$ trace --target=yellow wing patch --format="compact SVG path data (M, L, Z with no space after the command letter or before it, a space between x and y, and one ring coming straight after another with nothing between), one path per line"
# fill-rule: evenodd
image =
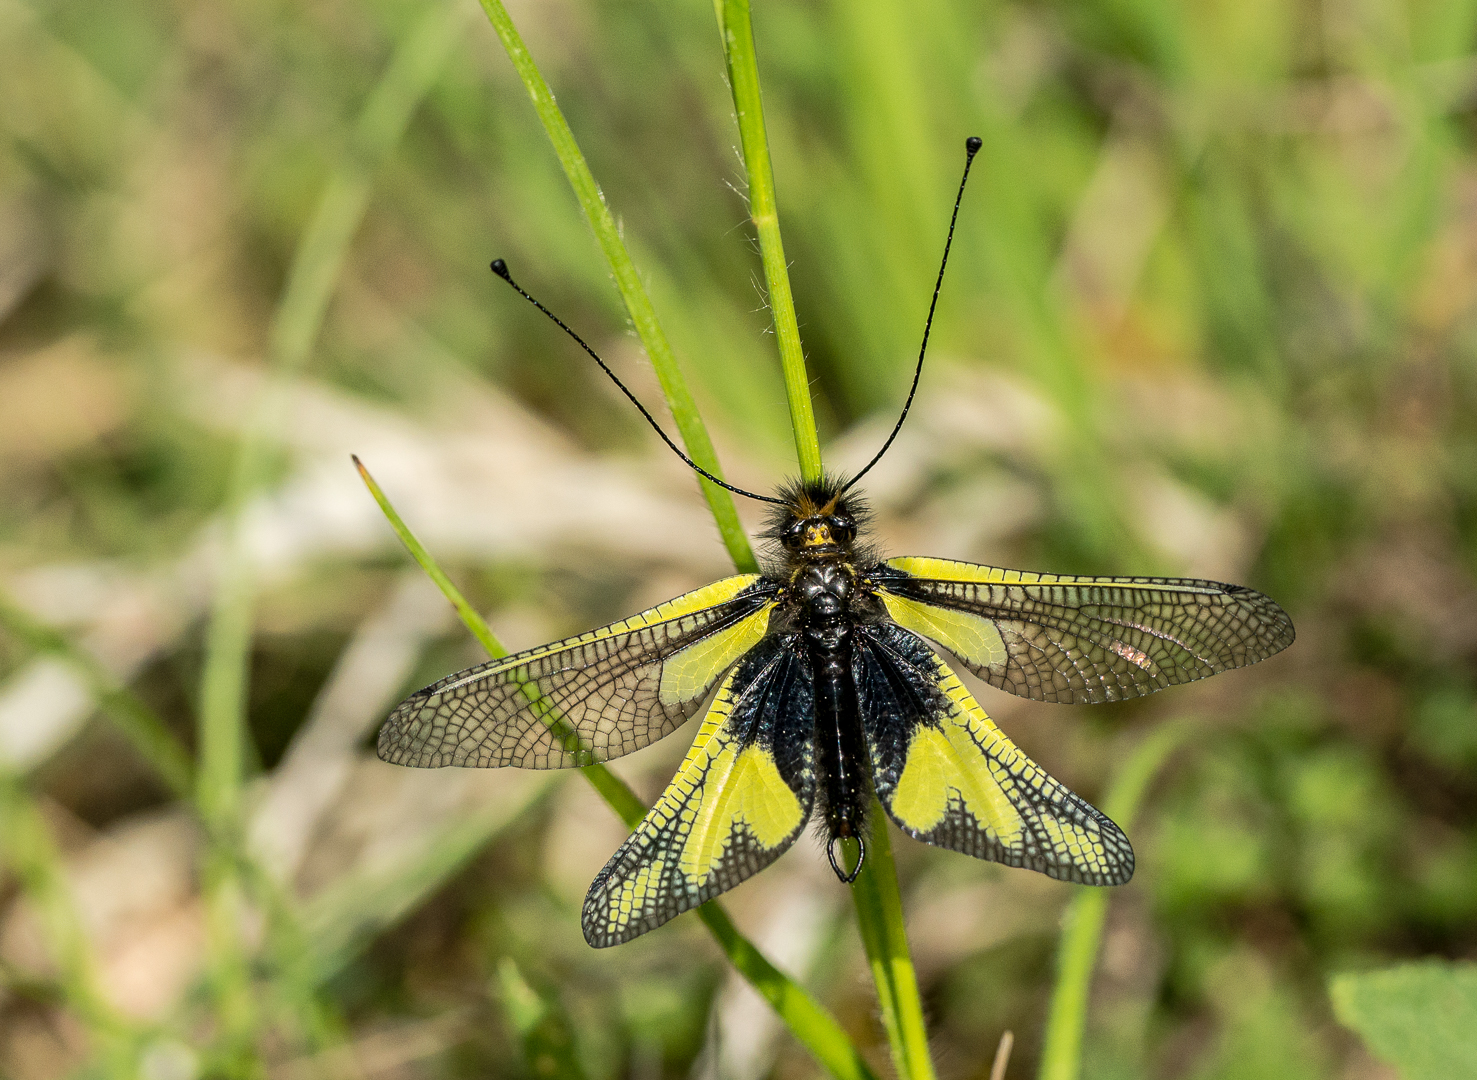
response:
M709 756L714 748L712 741L701 752L707 762L693 761L694 773L701 771L701 785L707 790L698 796L696 810L683 810L691 830L683 844L680 865L684 875L702 886L720 868L737 831L744 829L761 848L775 848L802 824L805 816L797 797L780 776L771 752L752 745L739 752L733 744L723 744L716 757Z
M932 650L905 628L883 625L865 634L868 671L863 709L871 708L869 741L878 796L889 815L905 831L924 842L1012 866L1029 868L1062 879L1096 885L1120 884L1132 877L1133 855L1129 842L1117 826L1049 775L1001 733L958 677ZM890 688L901 682L914 688L911 694L895 694Z
M1012 846L1019 837L1022 825L1020 815L1011 804L1003 786L1011 781L998 759L979 760L981 749L965 726L952 722L942 729L920 726L909 747L905 768L893 797L892 814L901 823L916 832L929 833L942 822L952 803L957 802L1004 846ZM996 729L991 734L1002 737Z
M1004 665L1008 659L1007 649L1000 631L992 620L967 612L928 604L884 591L882 598L889 616L904 628L936 641L946 649L976 666L990 668Z
M772 602L733 626L699 641L664 660L658 694L663 705L675 705L687 702L706 692L718 675L757 644L767 632L770 615L776 605Z
M795 655L775 645L757 649L723 680L688 754L663 794L592 884L583 909L584 936L595 947L617 944L646 931L736 885L786 851L809 818L813 786L809 765L799 765L791 782L784 777L773 753L777 719L771 708L778 698L808 721L811 705L809 682L794 682ZM770 698L764 689L776 677L786 692ZM808 760L808 749L795 761Z

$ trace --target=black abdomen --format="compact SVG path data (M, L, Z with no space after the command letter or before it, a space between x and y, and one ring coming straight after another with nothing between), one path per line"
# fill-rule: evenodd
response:
M795 581L803 611L804 638L814 677L816 757L828 837L828 856L837 875L845 882L853 881L863 863L866 814L870 797L856 688L851 665L852 643L850 605L852 581L843 568L835 565L819 565L807 569ZM857 863L848 873L837 851L840 840L855 839L859 848Z

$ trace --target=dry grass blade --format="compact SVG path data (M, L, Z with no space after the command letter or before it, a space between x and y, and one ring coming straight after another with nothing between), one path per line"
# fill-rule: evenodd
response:
M1005 1080L1010 1058L1014 1043L1013 1031L1006 1030L1001 1037L995 1053L990 1072L990 1080Z

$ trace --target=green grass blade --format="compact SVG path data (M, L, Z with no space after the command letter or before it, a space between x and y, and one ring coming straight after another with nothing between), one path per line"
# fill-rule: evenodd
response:
M738 932L724 909L715 902L709 902L698 909L699 916L718 941L736 968L790 1026L792 1031L828 1072L841 1080L875 1080L874 1075L854 1045L832 1016L790 978L778 969L756 948Z
M491 658L497 659L510 655L492 630L451 581L417 537L404 522L372 475L356 455L352 455L352 460L364 483L394 531L416 563L452 604L459 617Z
M841 1080L874 1080L837 1020L796 983L767 960L757 948L739 933L720 906L711 902L699 909L699 914L734 967L767 999L794 1035L829 1073ZM442 590L470 630L495 658L508 654L484 620L466 600L407 525L367 469L355 457L355 463L366 486L415 561ZM630 828L640 823L648 808L620 778L599 762L579 770Z
M751 217L758 232L770 303L774 318L801 475L807 482L821 478L823 465L781 237L748 0L715 0L748 178ZM884 820L878 811L878 826L866 864L853 889L859 928L873 976L895 1066L900 1076L913 1080L931 1080L933 1072L916 978L907 946L899 891Z
M715 0L748 180L750 216L758 234L768 296L779 346L801 478L809 483L820 480L823 469L803 351L782 242L773 175L764 121L758 69L748 0Z
M898 881L890 844L888 821L881 806L874 800L872 811L873 822L864 864L852 888L860 933L874 981L896 1071L902 1080L933 1080L935 1074L929 1050L921 998L907 942Z
M802 480L818 481L824 472L780 231L748 0L715 0L748 178L751 217L758 232L771 308L773 312ZM865 865L852 889L859 929L873 975L896 1070L906 1080L932 1080L934 1075L915 972L908 952L900 895L884 816L878 806L873 813L877 822Z
M65 660L81 674L100 709L109 717L145 760L154 767L176 795L188 799L194 791L195 769L189 752L152 710L126 687L121 686L100 661L64 634L39 622L7 596L0 592L0 625L32 648Z
M1050 1006L1038 1080L1076 1080L1080 1071L1081 1047L1091 984L1111 892L1104 888L1081 887L1071 902L1064 920L1058 959L1058 974ZM1126 831L1130 828L1146 789L1166 760L1191 735L1194 726L1187 722L1165 724L1144 739L1120 769L1103 801L1102 810Z
M564 116L501 0L481 0L482 6L532 100L535 109L612 272L628 312L651 361L687 453L700 466L720 479L724 476L704 424L638 272L622 240L614 218ZM697 478L732 560L740 572L757 572L757 563L729 492L701 477Z

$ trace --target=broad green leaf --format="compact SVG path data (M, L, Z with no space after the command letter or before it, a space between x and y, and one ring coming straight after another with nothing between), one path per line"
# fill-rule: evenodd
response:
M1398 1068L1404 1080L1448 1080L1455 1077L1477 1076L1477 965L1421 961L1380 971L1336 976L1330 982L1330 993L1338 1020L1360 1034L1374 1055Z

